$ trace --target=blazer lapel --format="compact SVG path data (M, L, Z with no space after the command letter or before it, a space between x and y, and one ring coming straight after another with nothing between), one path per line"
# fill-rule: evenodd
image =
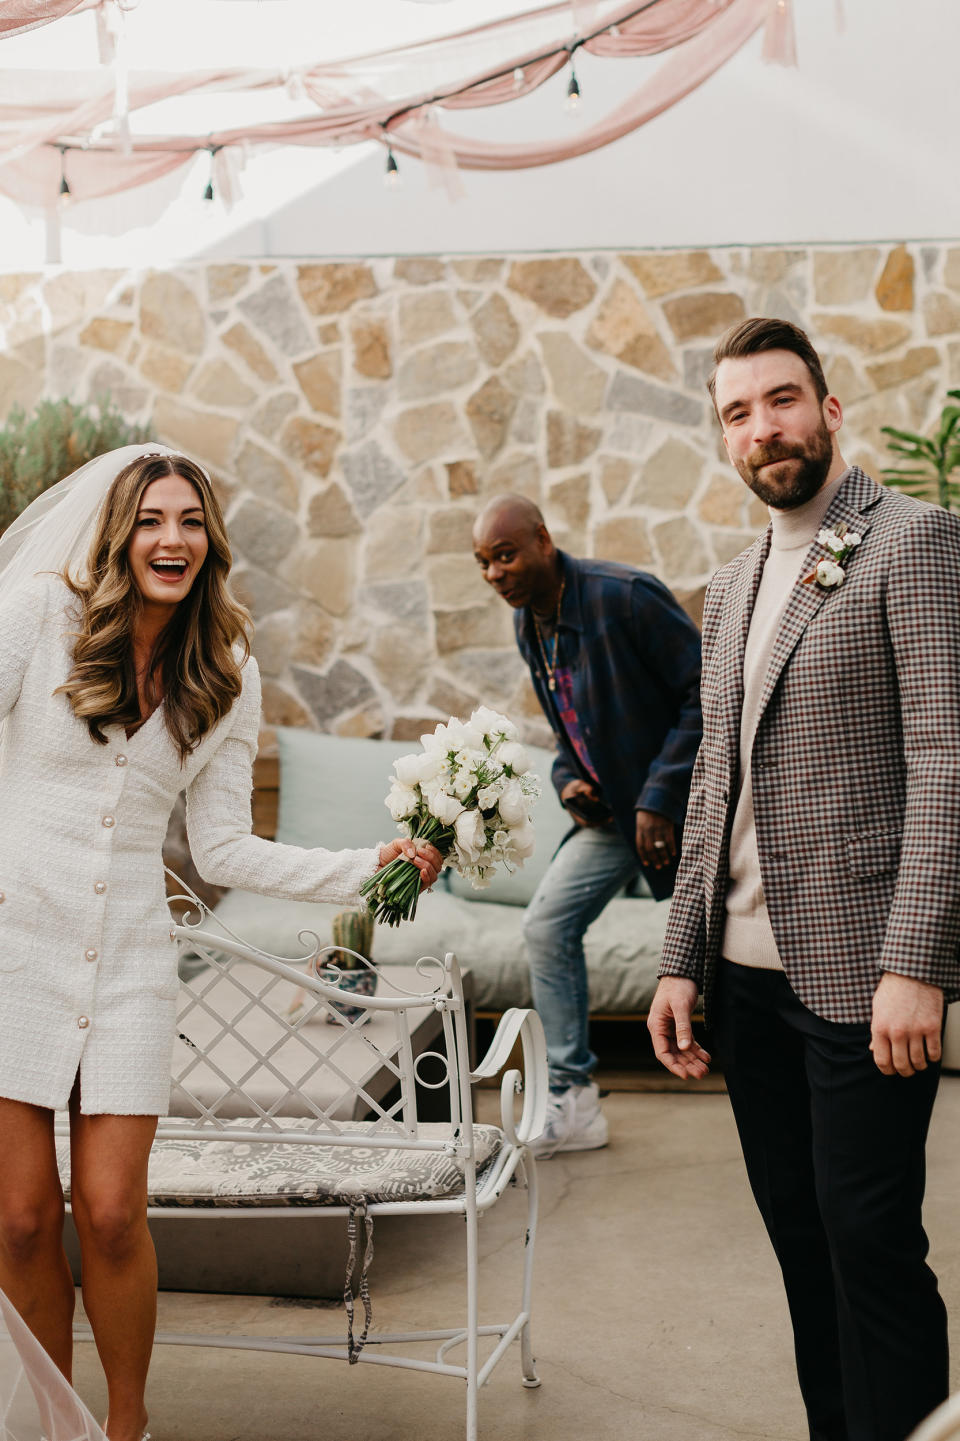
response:
M814 540L804 558L799 578L791 591L774 644L759 703L758 724L773 693L783 669L809 623L831 592L813 582L803 583L817 563L830 555L818 540ZM880 487L856 467L852 467L849 476L832 500L820 528L833 530L841 523L865 539L870 523L863 510L877 500L881 493ZM855 566L859 550L858 546L842 563L848 575Z
M744 556L739 570L726 589L716 643L720 708L729 751L734 758L738 755L741 717L744 693L744 657L747 637L763 569L770 548L771 530L769 526Z

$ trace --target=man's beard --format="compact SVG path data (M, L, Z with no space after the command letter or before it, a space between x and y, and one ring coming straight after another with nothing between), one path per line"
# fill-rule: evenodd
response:
M757 447L748 458L735 463L739 475L762 501L775 509L790 510L805 504L820 490L828 474L833 457L832 436L822 420L819 429L807 443L790 445L778 443ZM769 464L785 460L800 461L799 468L791 466L791 473L780 478L761 469Z

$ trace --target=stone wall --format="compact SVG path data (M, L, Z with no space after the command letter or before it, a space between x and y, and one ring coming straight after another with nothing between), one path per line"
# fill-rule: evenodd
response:
M539 501L558 542L575 552L622 560L652 570L695 605L709 574L753 539L765 515L728 466L704 388L714 336L750 312L783 316L806 325L827 360L828 379L847 407L844 453L876 474L885 460L881 424L929 425L949 384L960 385L960 246L878 245L556 255L331 263L217 264L164 271L0 276L0 393L5 407L55 393L83 399L108 389L125 412L208 464L223 498L237 558L236 588L256 616L266 720L359 735L410 736L481 699L516 715L532 740L545 733L512 643L511 612L484 586L470 552L471 517L490 494L514 489Z

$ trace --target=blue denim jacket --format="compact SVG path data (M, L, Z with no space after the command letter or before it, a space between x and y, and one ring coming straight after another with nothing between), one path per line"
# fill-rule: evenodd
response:
M573 557L558 551L565 581L557 633L556 664L572 671L573 700L585 745L607 804L612 808L617 827L631 846L635 846L635 810L646 809L663 815L683 827L692 770L701 738L699 632L667 588L653 576L621 564ZM574 778L590 779L569 742L555 706L530 608L514 613L518 646L528 665L539 702L556 735L559 748L551 776L558 793ZM655 896L660 900L672 892L675 867L644 871Z

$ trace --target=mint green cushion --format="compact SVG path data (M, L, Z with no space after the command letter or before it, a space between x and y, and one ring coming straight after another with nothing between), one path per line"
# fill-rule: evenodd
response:
M280 788L276 841L302 847L321 847L332 850L372 847L397 836L397 828L385 805L394 759L419 749L418 742L346 738L299 728L279 727L277 733L280 768Z

